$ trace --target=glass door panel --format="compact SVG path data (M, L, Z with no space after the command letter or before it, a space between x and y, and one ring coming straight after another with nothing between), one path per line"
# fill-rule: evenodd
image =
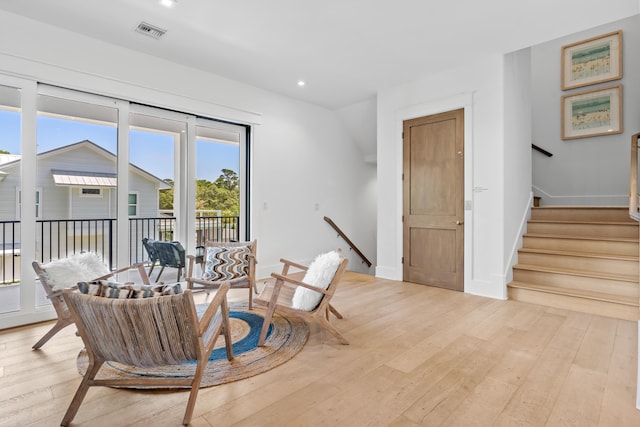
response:
M186 123L183 115L136 105L132 107L135 111L129 114L129 155L132 171L129 175L129 220L130 262L148 262L148 256L142 244L142 239L146 237L153 240L172 241L180 237L177 231L178 203L174 188L176 183L176 160L182 138L186 131ZM178 117L184 121L177 121Z
M199 119L196 129L196 204L195 208L196 216L196 245L202 245L207 241L238 241L244 239L245 234L241 224L241 209L243 205L245 174L241 160L244 154L245 134L245 127L217 122L211 120Z
M66 257L75 253L96 252L110 268L115 266L116 236L117 168L117 108L103 105L92 99L86 101L39 94L37 102L38 107L37 130L37 198L38 202L36 224L36 258L43 262Z
M21 182L20 169L21 147L21 123L20 90L12 87L0 86L0 127L2 134L2 141L0 145L0 205L0 313L7 313L20 311L21 288L20 279L21 256L20 233L20 215L17 209L19 205L16 199Z

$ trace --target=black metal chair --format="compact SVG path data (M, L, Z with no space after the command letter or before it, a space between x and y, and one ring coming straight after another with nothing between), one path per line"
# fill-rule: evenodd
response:
M155 240L150 239L146 237L142 239L142 243L147 253L150 265L148 273L149 277L150 276L155 266L159 260L154 244Z
M165 267L178 268L177 276L177 280L180 280L184 268L186 264L185 259L185 250L181 244L177 241L171 242L153 241L153 248L154 248L158 258L158 262L161 267L161 269L155 281L158 282Z

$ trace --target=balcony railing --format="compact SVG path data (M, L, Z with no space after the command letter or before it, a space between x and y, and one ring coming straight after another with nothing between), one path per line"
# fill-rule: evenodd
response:
M80 252L93 252L98 254L111 269L115 268L116 234L116 220L111 218L97 219L38 220L36 227L36 250L35 259L44 263ZM142 238L147 237L154 240L173 241L176 217L151 217L149 218L129 218L129 263L148 262L148 256L142 245ZM0 241L3 255L0 259L0 284L16 283L20 281L20 221L0 221ZM239 240L239 217L201 216L195 218L196 232L196 245L203 245L206 240L225 241Z

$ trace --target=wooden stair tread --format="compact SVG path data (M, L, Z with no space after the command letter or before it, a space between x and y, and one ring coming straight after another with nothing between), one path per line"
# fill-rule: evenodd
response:
M632 220L630 217L629 221L607 221L585 220L572 220L550 219L529 219L528 222L531 223L544 223L565 224L596 225L620 225L633 226L638 227L639 222Z
M627 211L629 208L626 206L620 206L616 205L612 206L606 205L592 205L588 206L582 205L546 205L542 206L533 208L536 209L544 210L565 209L588 210L604 209L623 210Z
M525 302L636 321L640 320L638 289L640 285L638 270L640 258L638 251L640 224L629 217L628 206L553 206L532 207L528 231L522 235L522 246L518 251L519 264L513 266L513 281L507 285L509 298Z
M619 260L638 261L640 258L639 256L629 255L613 255L600 253L588 252L577 252L558 250L545 249L529 248L520 248L517 252L535 253L539 254L560 255L569 256L590 258L609 259Z
M579 270L556 267L525 264L515 264L513 269L527 270L560 274L585 277L589 277L612 280L623 281L634 283L639 283L639 278L635 275L626 275L622 274L593 272L583 270Z
M579 240L598 241L625 242L633 243L638 243L638 238L617 237L605 236L595 236L575 235L565 234L567 235L558 234L532 233L525 233L522 237L532 237L539 238L560 239L562 240L567 239Z
M556 287L538 284L532 284L513 281L507 285L512 288L518 288L532 290L566 296L570 296L574 297L607 302L637 307L639 306L638 298L630 297L626 297L618 295L582 290L558 288Z

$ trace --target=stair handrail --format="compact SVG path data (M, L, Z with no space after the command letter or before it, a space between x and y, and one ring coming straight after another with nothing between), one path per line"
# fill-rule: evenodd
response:
M631 136L631 153L630 176L630 180L629 214L631 218L640 222L639 196L638 193L638 144L640 133L637 133Z
M552 153L532 143L531 145L532 149L539 152L548 157L552 157L553 155Z
M346 235L335 223L330 217L324 216L324 220L338 233L338 236L342 237L345 241L350 247L350 249L357 253L361 258L363 263L367 264L368 267L371 267L372 263L368 259L357 247Z

